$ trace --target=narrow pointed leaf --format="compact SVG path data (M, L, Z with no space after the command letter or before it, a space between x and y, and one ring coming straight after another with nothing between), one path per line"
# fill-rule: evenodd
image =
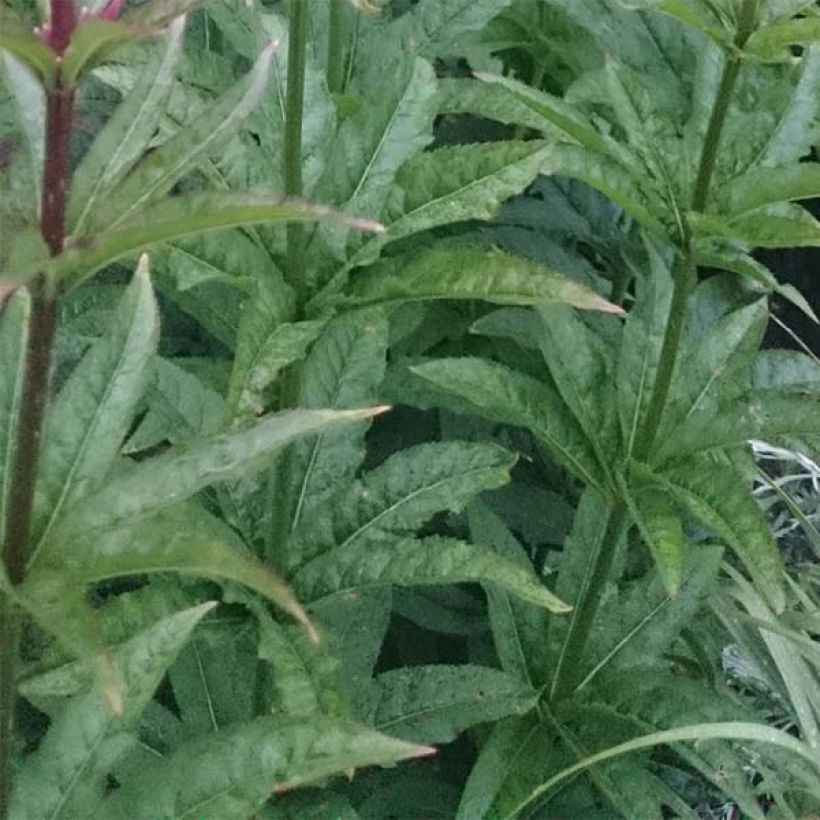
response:
M329 208L281 198L252 194L212 193L199 193L170 197L157 201L142 214L129 221L120 223L116 229L102 232L92 239L79 243L64 255L57 272L72 285L83 280L99 269L122 257L163 242L169 242L204 232L244 225L268 223L328 221L338 222L360 230L378 231L381 227L372 222L344 216Z
M397 740L356 724L319 716L311 718L262 717L248 723L238 724L213 736L184 744L170 757L143 770L138 779L109 799L105 816L111 820L154 820L158 816L207 820L245 820L259 809L274 791L282 792L364 766L393 764L401 760L431 754L431 749ZM153 797L149 802L140 798L147 792Z
M807 210L795 204L786 203L743 214L730 220L707 215L690 214L689 217L697 232L705 236L716 236L745 243L751 247L777 248L798 247L820 247L820 222Z
M777 612L782 612L785 602L783 587L783 564L771 529L762 511L739 475L733 468L704 458L699 458L679 467L648 475L648 480L665 487L668 493L694 516L716 532L736 553Z
M92 346L68 378L50 409L39 469L35 515L35 544L45 540L67 507L101 487L105 482L131 424L138 404L147 386L159 333L159 317L149 275L147 257L143 257L132 282L122 298L110 327L104 336Z
M365 540L334 550L307 563L294 575L293 582L297 594L306 601L314 602L328 596L349 593L359 589L389 585L399 586L472 582L493 583L522 599L558 613L567 612L570 608L552 594L530 570L485 548L446 537L431 537L421 540L409 538L388 540L378 539Z
M320 432L336 425L370 418L383 408L342 411L300 410L270 415L254 423L220 435L202 439L187 447L171 450L157 457L134 464L121 475L108 481L105 487L73 507L58 528L62 537L94 529L102 530L184 500L213 483L247 476L264 467L280 449L296 439Z
M777 22L760 28L752 34L744 46L744 51L757 57L765 59L780 59L787 62L793 56L789 46L807 46L820 41L820 17L810 16Z
M38 77L43 85L47 87L53 83L56 72L56 53L46 45L24 21L17 17L11 9L4 5L0 10L0 50L4 50L11 54L18 60L29 67Z
M600 468L591 444L558 393L546 384L502 365L475 358L434 360L411 368L413 372L437 386L466 400L482 415L503 423L525 426L533 432L567 468L587 482L597 486L600 481Z
M0 532L6 532L7 505L16 455L17 432L22 394L25 357L28 340L28 326L31 308L30 294L26 289L18 289L0 314L0 411Z
M137 33L122 22L91 17L81 21L72 35L69 45L64 54L60 66L60 80L67 87L75 86L83 74L88 72L118 48L135 39Z
M321 506L293 533L284 550L283 565L289 572L318 556L376 538L390 539L391 535L411 535L437 513L445 511L459 512L479 491L497 488L507 482L516 457L496 445L461 442L448 442L420 445L400 451L354 484L347 492L334 496Z
M660 486L638 476L630 478L624 486L624 496L629 506L630 512L641 533L651 553L669 595L674 596L678 593L683 575L685 543L681 518L668 493Z
M99 687L72 701L53 724L33 757L27 760L16 786L14 809L20 817L57 819L89 816L105 792L106 765L111 750L105 747L116 747L117 735L134 726L165 673L199 621L215 606L207 603L163 619L121 647L117 657L123 707L123 715L115 715Z
M172 88L177 64L181 55L184 30L184 19L179 19L169 29L166 43L161 59L150 60L134 87L97 136L73 175L68 210L68 220L74 233L81 233L87 215L95 209L97 200L105 197L143 154L154 136L161 119L165 104Z
M758 168L733 179L716 192L717 201L727 216L732 217L749 212L766 205L782 202L816 198L820 195L820 162L804 162L783 166Z
M422 55L429 58L449 56L453 54L453 45L460 36L481 30L497 15L511 4L511 0L422 0L408 16L412 27L409 33L414 45Z
M304 612L285 583L248 553L239 537L225 524L194 504L183 504L157 514L72 536L65 541L55 540L48 552L43 552L37 572L60 574L80 585L120 576L172 571L241 583L264 595L306 627L311 637L315 638L315 632Z
M253 111L261 100L267 85L273 46L268 46L260 55L252 70L195 120L144 159L98 206L90 217L92 225L98 228L115 228L162 195L168 192L180 177L193 168L197 162L219 147Z
M554 302L573 305L583 309L620 313L621 309L587 288L543 266L497 250L485 250L468 247L435 248L418 253L409 258L399 257L372 266L366 275L354 279L347 298L352 302L370 304L415 300L446 299L480 299L499 304L527 305Z
M538 694L524 682L500 670L468 664L458 666L440 665L418 666L387 671L376 677L369 698L370 721L379 730L406 740L427 743L446 743L453 740L466 729L474 725L525 713L533 707Z
M388 326L385 318L378 310L345 314L327 326L300 369L298 406L310 408L325 407L338 409L359 406L375 400L384 372L388 340ZM274 471L274 489L277 499L274 515L272 544L280 549L303 518L310 515L317 505L328 498L340 487L349 486L364 456L364 437L369 425L362 423L345 429L331 430L296 444L286 451Z

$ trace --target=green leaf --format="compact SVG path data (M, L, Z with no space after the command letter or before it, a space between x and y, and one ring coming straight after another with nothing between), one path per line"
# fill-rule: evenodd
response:
M435 536L420 540L411 538L386 540L372 537L334 550L305 564L293 578L294 588L305 601L313 602L332 595L348 594L359 589L389 585L429 585L471 582L493 583L524 600L558 613L567 612L569 607L553 595L530 570L485 548L449 538Z
M239 724L213 736L184 744L171 756L143 769L137 778L115 793L102 808L107 820L154 820L159 816L205 820L245 820L257 811L273 792L281 792L357 768L374 765L387 765L432 753L432 749L399 741L358 725L325 717L299 718L261 717L251 722Z
M236 352L227 402L231 418L261 413L264 408L264 392L275 380L282 369L296 361L303 359L311 345L321 333L327 323L324 319L310 320L298 322L282 322L277 314L277 297L270 293L271 288L260 281L254 299L244 307L237 341Z
M314 193L316 199L340 203L344 211L379 218L382 214L397 172L407 159L424 149L432 138L432 126L435 113L435 75L429 63L421 58L411 58L399 53L390 63L379 68L380 92L340 125L329 154L325 172ZM335 257L342 257L348 234L347 230L325 229L320 235Z
M270 415L256 422L222 434L198 440L189 446L170 450L154 458L138 462L108 481L102 489L74 506L54 532L55 537L65 539L90 530L102 531L184 500L213 483L247 476L264 467L279 450L296 439L320 432L335 425L369 419L383 408L359 410L333 411L329 410L299 410Z
M541 351L560 394L597 452L601 465L608 465L619 448L615 401L616 387L612 372L614 366L604 340L587 327L569 307L555 305L539 308L542 321Z
M806 744L784 731L760 724L743 722L719 722L680 727L649 734L621 743L589 756L557 773L532 791L530 795L505 816L505 820L511 820L565 779L607 760L647 748L686 741L701 743L711 740L735 740L774 745L807 762L811 768L817 770L818 766L814 751Z
M38 576L63 577L66 584L76 586L116 577L154 572L174 571L243 584L267 597L305 626L313 639L315 632L306 615L284 582L254 559L247 551L239 538L228 526L193 503L179 505L153 515L112 523L105 527L73 535L61 541L57 535L42 553L36 569L30 575L34 584L39 583Z
M687 464L654 473L635 467L637 475L645 474L651 483L663 486L676 502L688 510L693 516L712 529L735 551L776 612L782 612L785 606L783 586L783 564L771 529L763 513L742 478L735 469L707 458L691 459Z
M559 129L574 141L590 149L603 157L617 158L613 152L613 143L605 138L576 106L560 98L534 88L511 78L477 72L476 77L483 82L499 85L507 90L509 94L542 117L546 123Z
M681 519L677 509L665 489L638 474L630 476L623 486L623 493L632 517L639 529L642 537L649 548L665 587L670 596L677 596L682 581L686 547Z
M159 29L165 27L181 16L195 10L204 4L204 0L150 0L132 8L128 8L122 17L123 21L130 25L138 28L153 29Z
M396 181L398 189L395 206L390 202L384 217L386 231L375 236L351 257L324 291L338 291L352 269L376 261L383 246L389 243L438 226L474 219L488 220L494 216L505 199L524 190L539 173L549 155L550 149L540 142L517 142L512 141L441 148L414 156L399 170Z
M411 368L412 372L437 386L466 400L483 416L503 423L526 427L549 448L562 464L588 483L599 486L601 470L590 442L558 393L546 384L499 364L475 358L434 360Z
M267 86L269 69L274 47L270 46L263 50L251 71L189 125L181 129L170 139L142 160L126 178L111 191L110 195L100 202L88 219L95 230L115 228L170 190L175 183L200 160L206 157L224 143L253 111L261 100Z
M630 457L639 432L643 428L657 373L671 303L672 281L667 267L651 244L646 244L650 262L649 270L636 283L637 296L636 301L625 322L617 364L617 402L622 436L626 456Z
M772 59L786 61L790 60L793 56L789 46L807 46L820 41L820 16L795 18L782 21L758 28L747 41L743 48L744 52L766 60Z
M8 54L1 54L0 76L11 94L20 134L22 138L25 159L19 159L6 173L4 181L4 197L8 198L4 205L10 211L9 218L3 213L0 219L16 220L17 214L32 224L32 230L39 232L38 227L34 228L40 208L42 182L44 166L46 106L44 91L30 71L14 57ZM31 237L24 241L34 253L34 264L44 261L41 249L45 244L40 237ZM0 255L4 279L10 278L13 267L6 255L13 256L8 250ZM0 229L3 233L4 243L11 245L12 225L7 226L0 221ZM20 230L14 225L14 235ZM17 235L15 245L21 241Z
M690 222L698 233L705 236L716 236L745 243L751 247L777 248L798 247L820 247L820 222L807 210L795 204L783 203L775 205L727 220L709 215L689 214Z
M0 407L0 532L6 532L7 506L16 454L17 433L22 393L31 306L30 293L24 289L18 289L6 305L0 315Z
M370 722L381 731L411 741L427 743L446 743L453 740L466 729L474 725L526 713L536 704L537 692L515 677L499 670L475 665L466 664L457 666L443 665L417 666L388 671L376 677L368 698Z
M546 131L544 118L528 105L509 93L503 86L484 82L470 78L441 78L438 85L438 112L444 115L458 115L467 114L503 123L507 125L520 126L539 131Z
M544 672L544 637L546 633L546 615L543 609L518 602L509 593L490 584L484 584L487 597L487 612L497 656L503 670L534 687L541 683ZM479 501L474 501L468 509L468 520L471 539L474 543L490 547L500 555L514 561L527 568L532 566L522 547L501 519Z
M373 402L383 377L388 339L388 327L384 316L378 311L347 313L327 326L300 370L297 405L308 408L326 407L341 409ZM271 543L280 548L304 517L309 516L318 504L340 487L349 485L364 456L364 439L368 425L364 423L346 429L324 433L289 448L275 468L273 488L277 501Z
M430 58L453 55L453 45L461 35L482 30L489 22L511 4L512 0L422 0L413 9L409 17L410 28L408 33L415 48L424 56Z
M500 251L458 246L450 247L436 247L416 253L408 259L404 257L391 258L371 267L365 275L354 278L346 298L349 302L359 304L375 304L402 301L440 299L483 299L492 303L526 305L555 302L573 305L583 309L620 313L621 309L587 288L545 267Z
M751 439L770 440L785 436L817 436L820 432L820 403L815 396L807 396L791 391L767 391L739 397L721 407L719 412L693 412L661 443L653 458L657 464L687 457L697 453L743 446Z
M390 536L410 535L441 511L459 512L479 491L497 488L507 482L516 457L496 445L461 442L448 442L418 445L398 452L343 492L333 496L320 506L294 531L285 547L282 564L289 573L306 562L335 549L352 547L375 538L390 540Z
M803 162L782 166L757 168L733 179L716 191L715 195L718 206L730 218L753 211L763 206L781 202L815 198L820 196L820 162Z
M504 815L505 811L518 804L549 772L554 764L553 756L556 743L553 734L533 715L502 719L496 723L483 743L465 784L455 820L473 820L477 818L496 818Z
M150 208L129 221L119 224L118 229L103 231L94 238L78 244L62 256L57 268L57 274L71 285L78 283L99 269L122 257L159 243L172 241L203 232L251 224L292 222L333 221L361 230L380 231L381 227L369 221L346 217L326 207L264 195L215 192L173 196L154 202Z
M156 357L154 361L155 380L145 399L148 410L137 427L131 434L122 449L123 454L129 455L168 442L176 445L188 443L198 437L216 434L222 429L224 418L224 402L221 396L190 373L168 360Z
M0 49L8 52L37 75L42 85L49 87L53 84L56 73L56 53L43 42L36 34L33 29L17 16L8 6L4 5L0 10Z
M132 728L151 699L163 676L199 621L214 607L215 603L207 603L163 619L122 646L117 656L122 707L120 715L113 712L107 695L97 686L89 693L74 699L52 724L38 749L20 770L14 794L13 816L58 819L92 816L105 791L108 765L122 749L123 732Z
M170 27L162 57L149 60L135 85L98 134L73 175L68 208L68 222L74 234L81 234L87 217L94 211L98 200L106 197L144 153L155 134L161 120L165 104L172 90L177 65L181 56L184 31L184 19L179 19Z
M159 317L149 275L147 257L143 257L131 284L124 294L106 334L92 345L63 386L49 411L39 467L36 493L34 541L37 545L30 561L36 561L37 552L61 518L65 510L103 486L116 459L152 373L150 366L159 337Z
M136 33L130 27L119 21L105 20L98 17L89 17L81 21L73 33L60 63L60 81L67 87L75 87L82 76L108 57L116 49L135 39Z

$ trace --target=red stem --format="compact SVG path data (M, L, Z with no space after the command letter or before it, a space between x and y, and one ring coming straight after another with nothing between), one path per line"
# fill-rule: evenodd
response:
M74 0L51 0L50 6L51 12L51 17L48 28L48 43L55 52L62 55L68 46L78 22L77 10Z

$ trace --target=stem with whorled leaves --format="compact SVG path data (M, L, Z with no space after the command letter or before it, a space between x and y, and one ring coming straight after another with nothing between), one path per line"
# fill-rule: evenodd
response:
M32 306L24 366L21 401L10 478L2 553L3 566L9 582L14 586L22 583L32 548L31 535L34 494L43 423L48 399L53 351L58 319L58 300L51 283L44 274L31 282ZM41 233L53 257L59 255L63 250L67 196L70 174L70 151L75 89L62 87L58 70L55 84L46 91L45 158L40 224ZM14 744L14 715L16 700L16 671L21 631L21 614L10 597L0 593L0 742L0 820L8 818L11 789L11 773ZM48 44L60 55L66 50L77 23L77 12L73 0L51 0L50 19L46 32Z

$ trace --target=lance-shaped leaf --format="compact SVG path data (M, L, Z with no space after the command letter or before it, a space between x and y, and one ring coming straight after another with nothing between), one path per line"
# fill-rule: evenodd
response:
M820 17L814 16L807 16L778 22L758 28L745 43L743 50L748 53L765 60L775 60L788 61L794 57L789 46L809 46L814 43L820 42Z
M14 794L14 816L58 819L92 815L105 792L107 767L122 748L122 733L133 728L143 710L150 701L158 684L198 622L215 606L207 603L163 619L122 646L118 652L117 663L123 710L121 716L114 713L99 686L72 701L51 725L45 738L21 771Z
M482 30L490 21L511 4L511 0L423 0L413 8L406 21L409 29L406 34L420 54L429 58L448 56L453 54L454 45L462 35Z
M93 344L67 380L50 409L39 466L35 510L35 544L45 541L65 509L104 484L131 424L138 404L147 386L159 332L159 316L150 281L147 257L143 256L131 284L122 298L107 333Z
M203 232L252 224L294 222L333 221L359 230L378 231L382 228L375 223L342 215L330 208L282 198L252 194L212 193L197 193L180 196L171 196L153 203L150 209L113 229L106 230L89 239L80 240L63 255L57 269L57 274L71 286L119 258L163 242L169 242Z
M651 553L667 591L672 596L677 595L683 575L685 543L681 518L671 496L665 488L652 480L649 476L635 473L622 483L622 491L633 519L637 525Z
M121 474L109 480L102 489L75 505L54 532L63 537L91 530L103 530L184 500L215 482L241 478L263 468L280 449L296 439L320 432L336 425L370 418L385 408L343 411L299 410L270 415L254 423L223 434L198 440L189 446L172 449L154 458L131 465Z
M376 677L373 686L367 694L369 721L379 730L406 740L427 743L446 743L453 740L466 729L474 725L526 713L535 705L538 693L521 680L501 670L469 664L459 666L443 665L416 666L388 671Z
M458 512L480 491L497 488L507 482L515 457L507 451L494 445L462 442L450 442L420 445L400 451L341 495L334 496L321 506L293 533L286 546L282 565L290 572L312 559L339 547L343 548L376 538L391 540L391 536L411 534L438 513L446 510Z
M341 124L331 148L324 174L313 195L318 199L342 203L347 212L368 214L377 217L381 215L396 173L407 159L424 148L432 140L432 125L435 112L435 75L429 63L421 58L408 58L406 54L397 54L391 64L381 67L380 79L390 78L368 104ZM321 233L327 245L340 258L347 239L348 231L332 230Z
M653 485L666 488L671 497L698 519L717 533L736 553L777 612L782 612L785 602L783 587L783 565L773 534L764 515L741 476L731 467L707 458L696 458L683 465L654 473L638 465L632 465L637 476L644 475Z
M437 299L480 299L499 304L529 305L554 302L572 305L584 309L621 313L621 309L589 289L543 266L501 251L455 246L425 250L411 256L386 260L371 267L367 274L353 279L347 298L351 303L368 304Z
M375 236L350 258L315 301L320 302L328 294L341 290L351 270L376 260L385 244L442 225L473 219L491 219L504 200L524 190L543 168L551 149L539 141L487 143L443 148L416 155L400 169L396 181L401 191L393 207L390 202L384 217L385 232Z
M43 85L47 87L53 83L56 72L56 53L35 34L34 30L16 15L8 6L4 5L0 10L0 49L8 52L34 72L38 77Z
M34 75L19 61L9 54L0 53L0 78L7 87L11 95L22 144L16 150L25 156L14 155L10 168L5 170L4 187L4 210L8 208L11 219L30 223L34 233L40 209L41 193L44 164L46 108L45 93ZM23 247L17 249L16 255L20 257L15 264L21 264L27 255L19 252L31 243L28 252L33 254L35 266L43 261L40 249L46 243L34 236L21 243L20 228L11 224L7 225L0 223L0 228L6 248L0 255L4 280L14 278L14 247L20 243ZM0 220L7 218L3 213Z
M68 210L68 221L73 233L81 234L87 215L94 211L98 199L104 198L142 156L156 132L174 82L175 70L181 55L185 20L181 18L170 27L162 57L148 61L136 84L96 137L73 175Z
M730 219L725 219L709 215L689 214L690 221L698 233L704 236L716 236L745 243L751 247L780 248L787 247L820 247L820 222L807 210L798 205L789 202L770 206Z
M757 168L733 179L716 191L715 195L718 208L729 218L753 211L761 207L775 203L815 198L820 196L820 162L804 162L783 166Z
M253 299L244 306L237 341L236 352L227 401L229 416L238 417L261 413L264 408L263 394L267 387L272 384L281 370L290 364L304 358L310 346L318 337L327 323L324 319L293 322L282 321L280 317L283 312L280 297L274 291L279 283L270 286L265 282L259 282Z
M653 457L655 463L678 460L699 452L744 446L750 439L770 440L785 436L820 436L820 399L789 391L767 391L739 397L726 404L716 413L707 408L700 412L696 409L662 442Z
M356 724L322 716L301 718L263 717L248 723L238 724L212 736L182 744L172 756L143 769L140 776L115 793L104 805L105 817L111 820L155 820L158 816L195 817L199 820L245 820L256 812L274 791L281 792L364 766L393 764L401 760L432 754L432 749L397 740Z
M96 229L115 227L170 190L175 183L200 160L215 150L231 136L256 107L262 98L267 84L273 46L268 46L260 55L252 70L196 119L144 159L134 169L97 207L89 217L90 224Z
M479 414L499 422L526 427L549 448L562 464L589 484L600 486L602 472L591 444L556 390L548 385L503 365L476 358L454 358L431 361L411 368L412 372L469 402Z
M441 78L438 87L438 110L440 114L468 114L490 120L543 132L546 128L545 118L532 108L511 94L503 86L470 78Z
M300 369L298 406L344 408L373 402L384 374L388 335L387 320L378 310L345 314L329 324ZM368 425L364 423L344 429L328 431L289 448L277 464L274 473L274 490L277 500L273 513L271 546L280 549L303 517L310 515L315 506L328 497L338 488L350 484L364 456L364 438Z
M179 505L151 516L143 516L72 536L61 542L57 536L43 553L31 578L50 573L67 578L76 586L115 577L155 572L172 571L241 583L266 596L305 626L313 639L317 636L307 617L285 583L250 555L239 538L228 526L193 503Z
M129 9L123 14L122 19L127 24L136 28L149 29L162 29L179 17L197 9L204 4L205 0L150 0Z
M96 66L118 48L135 39L138 34L122 22L102 19L98 17L88 17L80 22L73 34L60 64L60 80L67 87L74 87L83 75Z
M404 586L446 584L468 582L493 583L522 599L558 613L568 612L570 608L547 589L533 571L486 548L473 545L455 539L435 536L425 539L365 539L332 551L305 564L293 578L294 589L307 602L315 602L329 596L349 593L359 589L390 585Z
M569 307L558 305L540 307L542 321L541 350L557 388L565 403L571 410L598 454L601 464L608 464L620 446L615 402L611 400L616 393L611 356L602 338L597 336Z
M6 532L7 504L17 450L16 445L27 343L31 303L29 292L24 289L18 289L0 314L0 363L0 532Z
M651 269L637 281L637 299L625 322L617 364L617 405L625 452L628 457L633 449L638 433L643 427L658 369L672 294L672 280L665 264L651 244L647 243Z

